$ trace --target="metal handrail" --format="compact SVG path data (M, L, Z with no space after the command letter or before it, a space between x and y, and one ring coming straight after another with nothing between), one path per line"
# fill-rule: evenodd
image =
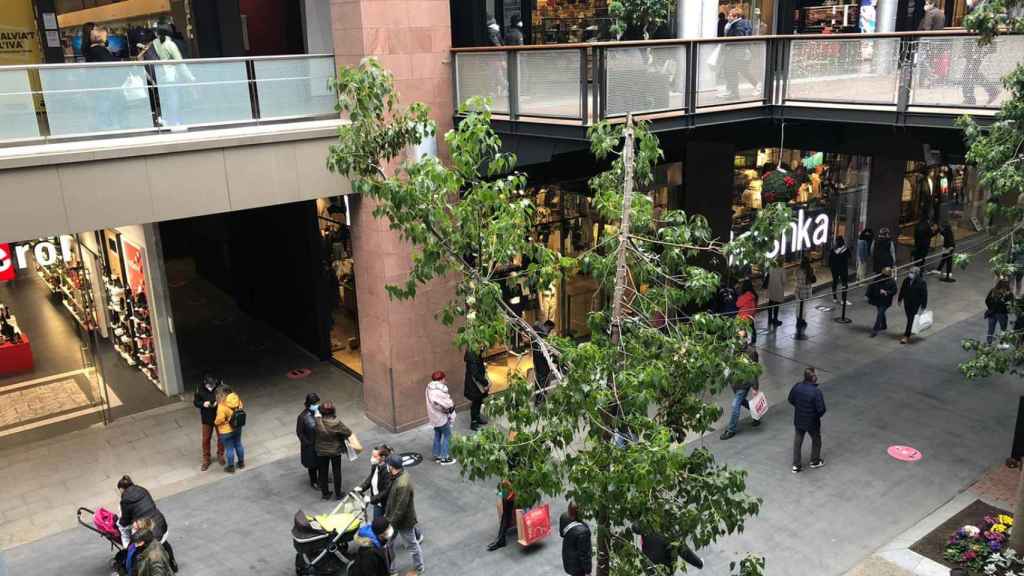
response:
M289 55L253 56L238 57L194 58L162 61L158 60L123 60L107 62L83 62L61 63L33 64L0 65L0 72L9 70L30 69L51 69L86 68L165 65L214 63L221 62L245 62L302 59L334 58L334 54L293 54Z

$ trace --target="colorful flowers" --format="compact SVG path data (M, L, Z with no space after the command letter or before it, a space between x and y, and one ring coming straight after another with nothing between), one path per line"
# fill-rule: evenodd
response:
M1006 532L1008 528L1006 525L1002 524L996 524L992 526L991 531L997 533L1004 533Z
M983 574L985 565L990 557L1005 550L1007 540L1013 524L1013 517L1003 514L986 516L980 525L965 525L958 529L950 538L943 556L949 562L958 564L967 569L968 574L977 575Z

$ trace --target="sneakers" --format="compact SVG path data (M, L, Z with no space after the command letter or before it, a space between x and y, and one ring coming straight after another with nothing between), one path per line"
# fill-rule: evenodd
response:
M752 419L751 424L752 427L759 427L761 424L761 420L758 420Z
M208 470L210 465L208 462L204 462L201 466L201 471L206 471Z
M245 464L243 461L239 461L237 465L237 469L240 470L241 470L245 468Z
M435 456L433 459L434 463L437 464L441 464L442 460L440 457Z
M225 466L224 471L229 474L234 474L235 472L235 467L233 466Z
M810 461L810 467L811 469L815 469L823 467L825 464L823 460L824 459L819 459L815 460Z
M802 466L800 465L796 465L792 466L792 471L794 474L799 473L802 471Z
M448 466L457 463L457 459L450 457L447 458L439 460L439 464L442 466Z
M727 440L735 436L737 434L733 431L731 430L727 430L721 434L720 439L723 440Z

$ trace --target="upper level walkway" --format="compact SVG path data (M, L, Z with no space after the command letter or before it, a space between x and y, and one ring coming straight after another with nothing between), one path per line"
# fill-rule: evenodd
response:
M767 117L841 121L901 126L952 127L959 116L967 113L989 121L1007 96L1000 79L1024 60L1024 36L1001 36L988 46L978 46L977 37L958 30L914 33L803 35L607 43L453 49L455 102L462 102L475 95L492 99L496 122L508 131L571 138L584 137L586 127L603 119L623 119L628 113L653 119L655 130L668 130Z

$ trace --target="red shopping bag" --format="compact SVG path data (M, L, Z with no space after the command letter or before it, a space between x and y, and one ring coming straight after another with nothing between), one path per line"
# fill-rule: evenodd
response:
M950 54L947 52L942 52L936 56L935 66L934 70L936 79L947 79L950 71Z
M524 546L529 546L547 537L551 531L551 526L549 505L545 503L537 506L528 510L520 509L516 511L518 543Z

